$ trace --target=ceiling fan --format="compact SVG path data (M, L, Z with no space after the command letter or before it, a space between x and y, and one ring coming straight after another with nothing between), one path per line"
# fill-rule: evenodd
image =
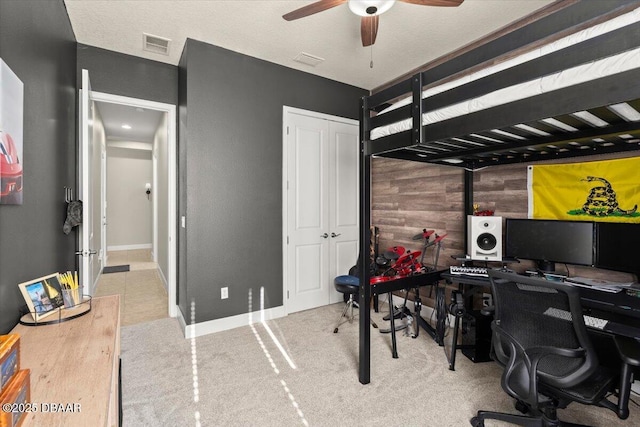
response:
M320 0L283 15L284 20L290 21L305 17L343 4L348 3L350 10L357 15L361 16L361 36L363 47L369 46L374 44L377 35L379 16L391 8L396 0ZM397 0L402 2L425 6L432 6L455 7L459 6L464 0Z

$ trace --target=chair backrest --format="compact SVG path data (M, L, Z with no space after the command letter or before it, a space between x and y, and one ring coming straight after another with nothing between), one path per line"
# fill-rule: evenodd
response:
M512 363L508 340L513 340L519 348L525 351L535 348L567 349L566 355L559 351L544 357L540 360L537 373L539 380L553 387L564 388L574 386L589 377L598 368L598 361L588 335L582 314L579 292L575 287L567 284L495 270L489 270L495 305L495 320L494 331L500 330L502 334L494 333L494 351L499 363L506 365Z

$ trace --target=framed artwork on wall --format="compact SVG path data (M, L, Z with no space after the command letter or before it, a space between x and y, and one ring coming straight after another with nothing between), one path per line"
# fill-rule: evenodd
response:
M24 90L23 83L0 57L0 204L22 204L23 200L23 100Z

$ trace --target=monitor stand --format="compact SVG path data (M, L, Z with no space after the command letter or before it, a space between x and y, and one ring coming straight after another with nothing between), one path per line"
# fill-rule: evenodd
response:
M539 260L536 263L538 270L543 273L555 273L555 263L551 261Z

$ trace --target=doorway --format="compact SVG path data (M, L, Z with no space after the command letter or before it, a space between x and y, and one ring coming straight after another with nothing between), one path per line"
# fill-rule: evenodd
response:
M137 282L147 282L155 274L166 292L168 302L163 317L177 315L176 292L177 271L176 224L177 189L176 146L176 109L174 105L96 92L92 92L92 98L104 122L106 138L106 149L102 159L102 183L100 191L102 202L100 217L102 266L129 268L129 276ZM117 282L115 274L102 274L99 284ZM141 286L132 293L145 294ZM144 313L138 313L137 319L144 319ZM123 312L123 325L127 320L127 314ZM110 191L109 186L116 187L117 192ZM141 138L142 132L152 136ZM115 125L119 131L113 130Z

